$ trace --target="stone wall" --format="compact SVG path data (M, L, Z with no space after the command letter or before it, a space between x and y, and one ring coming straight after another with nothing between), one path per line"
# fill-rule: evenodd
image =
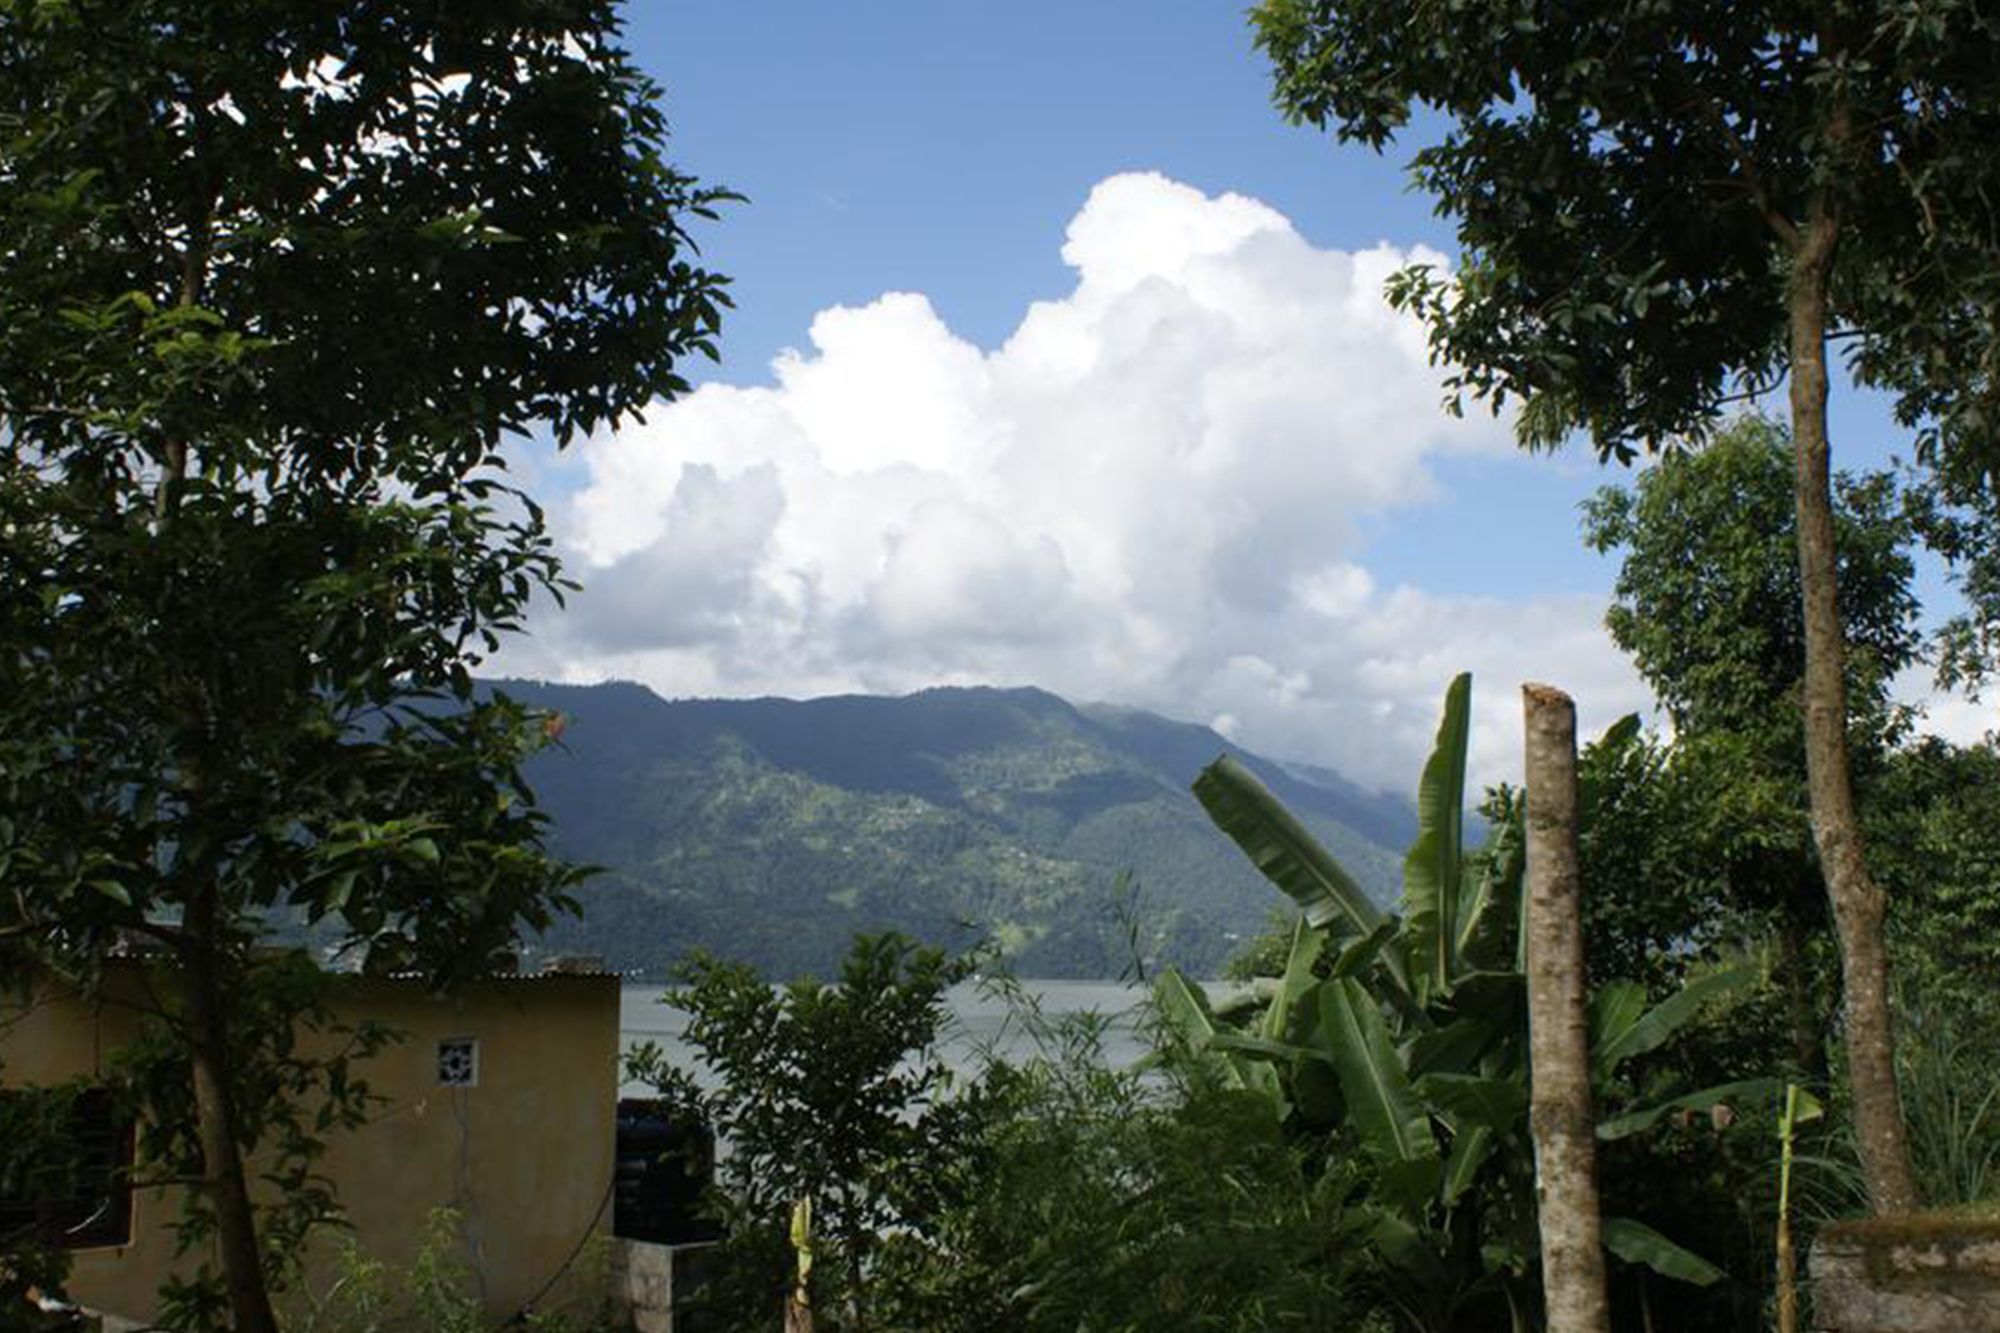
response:
M1809 1264L1812 1287L1813 1328L1821 1333L2000 1333L2000 1221L1920 1214L1909 1218L1872 1219L1835 1224L1822 1229L1815 1240Z

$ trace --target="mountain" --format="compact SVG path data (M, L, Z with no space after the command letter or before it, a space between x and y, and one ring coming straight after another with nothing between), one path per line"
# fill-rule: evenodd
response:
M552 819L552 843L562 855L605 868L581 893L585 918L557 927L544 946L602 954L611 966L659 975L691 947L750 962L776 977L833 971L854 932L892 928L953 948L990 938L1023 976L1088 978L1118 976L1135 956L1212 976L1240 943L1260 931L1282 898L1209 822L1187 788L1200 768L1225 751L1253 768L1373 894L1391 898L1415 816L1406 800L1366 792L1327 771L1275 763L1239 749L1211 730L1132 709L1074 705L1039 689L933 689L905 697L666 701L634 683L570 686L506 680L496 687L567 719L561 745L533 758L526 775ZM1120 892L1120 871L1130 871L1137 888Z

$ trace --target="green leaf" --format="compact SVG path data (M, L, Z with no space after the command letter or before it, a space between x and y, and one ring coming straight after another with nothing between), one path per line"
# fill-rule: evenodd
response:
M1608 1141L1626 1137L1649 1128L1666 1115L1677 1110L1705 1111L1716 1105L1738 1100L1749 1100L1774 1094L1780 1086L1778 1079L1758 1078L1715 1085L1602 1121L1596 1127L1596 1138Z
M1161 974L1154 987L1156 1005L1164 1022L1184 1040L1192 1053L1213 1059L1215 1069L1229 1087L1258 1091L1271 1099L1282 1115L1287 1109L1277 1070L1264 1060L1244 1060L1227 1051L1222 1038L1237 1042L1255 1040L1216 1025L1201 990L1187 981L1177 970L1169 969ZM1281 1058L1290 1058L1292 1052L1285 1051Z
M1411 962L1422 993L1436 994L1448 989L1454 972L1457 912L1463 850L1463 804L1469 724L1470 673L1460 673L1448 688L1435 744L1423 772L1417 796L1419 834L1405 860L1403 910Z
M1368 1222L1366 1234L1384 1261L1427 1286L1442 1287L1451 1282L1453 1276L1419 1227L1406 1215L1386 1209L1366 1208Z
M1756 982L1757 970L1748 964L1734 964L1690 980L1676 993L1637 1019L1621 1033L1595 1052L1594 1067L1600 1076L1608 1076L1625 1060L1656 1048L1697 1015L1706 1004Z
M1784 1122L1788 1127L1822 1118L1825 1108L1809 1090L1794 1084L1787 1084L1783 1114Z
M1412 1090L1376 1003L1364 987L1349 977L1326 982L1318 989L1320 1030L1329 1047L1349 1112L1366 1148L1384 1164L1438 1163L1438 1146L1425 1111Z
M1484 856L1476 871L1464 874L1458 911L1455 967L1460 971L1497 969L1512 963L1511 938L1516 927L1524 866L1522 830L1516 817L1492 829Z
M1330 1064L1334 1061L1331 1053L1324 1049L1234 1030L1219 1026L1205 1041L1208 1048L1284 1061L1299 1060L1312 1060Z
M1341 950L1331 967L1329 975L1333 977L1362 977L1397 933L1398 923L1392 919L1385 921L1374 931L1349 943Z
M1642 984L1628 980L1618 979L1603 982L1591 997L1589 1016L1590 1045L1592 1050L1601 1052L1609 1048L1613 1042L1623 1037L1644 1013L1647 999L1646 989Z
M1475 1124L1454 1135L1447 1156L1440 1188L1442 1201L1446 1208L1452 1208L1477 1179L1478 1172L1498 1144L1498 1139L1492 1130L1481 1124Z
M1642 1223L1625 1217L1603 1218L1601 1234L1604 1247L1621 1260L1645 1266L1664 1276L1700 1286L1708 1286L1724 1276L1721 1269L1676 1244Z
M347 870L335 876L320 901L320 906L323 913L337 913L345 906L351 894L357 879L357 871Z
M1215 1036L1216 1027L1204 996L1176 970L1170 968L1161 973L1154 985L1155 1002L1162 1018L1171 1029L1190 1045L1199 1049Z
M1413 1078L1440 1072L1465 1073L1475 1070L1481 1058L1498 1045L1502 1035L1485 1014L1472 1014L1454 1020L1430 1031L1420 1033L1409 1041L1406 1052L1408 1069Z
M1509 1130L1528 1110L1528 1090L1523 1080L1450 1073L1434 1073L1417 1078L1412 1086L1419 1097L1445 1114L1455 1128L1478 1124L1500 1133Z
M133 903L130 893L123 885L110 879L98 878L89 881L89 887L99 894L127 908L131 907Z
M1318 927L1340 926L1340 935L1368 935L1386 919L1357 883L1256 777L1235 759L1225 755L1212 762L1195 780L1192 790L1214 823L1241 848L1259 870L1297 903L1310 925Z
M1284 973L1259 1025L1260 1035L1272 1040L1281 1040L1289 1033L1292 1013L1298 1002L1317 981L1313 971L1326 942L1327 932L1312 927L1302 918L1296 923Z

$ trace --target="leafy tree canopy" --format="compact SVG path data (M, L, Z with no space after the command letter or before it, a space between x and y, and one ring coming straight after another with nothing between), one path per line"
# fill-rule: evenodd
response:
M1737 417L1701 449L1676 452L1627 488L1603 487L1584 505L1584 537L1600 553L1623 551L1607 625L1683 734L1726 732L1769 737L1796 757L1805 659L1789 441L1785 428L1760 416ZM1836 524L1852 723L1877 745L1895 731L1899 714L1888 698L1890 678L1916 659L1920 645L1910 546L1912 538L1892 477L1878 473L1837 479Z
M1525 398L1524 434L1545 445L1582 426L1603 454L1627 457L1675 437L1707 435L1716 406L1739 391L1769 389L1786 365L1785 258L1818 189L1834 192L1846 224L1832 300L1863 381L1894 391L1906 421L1924 424L1926 455L1969 480L1989 478L1995 461L2000 235L1985 199L2000 181L2000 164L1986 148L2000 131L2000 19L1976 0L1924 0L1892 7L1858 0L1566 5L1559 14L1515 0L1410 7L1387 0L1268 0L1255 12L1259 42L1276 65L1278 102L1286 114L1379 149L1407 127L1418 108L1443 116L1443 132L1413 158L1414 179L1457 224L1464 251L1455 283L1424 269L1406 275L1398 296L1430 319L1435 353L1454 367L1457 390L1495 403Z
M237 1153L273 1121L286 1080L251 1076L290 1059L290 1018L313 1013L311 996L266 977L252 946L275 911L321 918L379 968L417 967L441 981L487 969L521 928L545 925L577 874L547 859L518 761L544 739L541 720L505 698L475 699L469 672L540 594L564 588L538 508L505 480L504 440L538 431L561 444L683 390L679 358L711 350L725 291L695 260L686 227L722 197L667 165L657 91L621 50L610 0L511 0L447 7L411 0L0 0L0 821L0 945L85 973L121 938L139 936L172 954L181 983L155 1016L171 1035L152 1115L170 1134L167 1167L201 1179L192 1222L217 1227L234 1322L251 1333L271 1327L259 1263L278 1271L287 1246L255 1243ZM183 1323L217 1317L190 1295Z
M2000 119L2000 19L1977 0L1580 4L1554 11L1518 0L1476 0L1411 7L1379 0L1266 0L1255 13L1260 43L1276 64L1279 103L1289 114L1379 150L1423 110L1436 116L1437 138L1414 155L1415 180L1457 224L1462 263L1450 277L1415 267L1392 283L1391 299L1426 319L1434 358L1450 364L1454 403L1522 401L1516 429L1526 445L1551 448L1581 429L1605 459L1708 436L1730 397L1756 397L1786 383L1794 438L1794 485L1806 662L1803 717L1812 825L1841 941L1850 1075L1874 1208L1892 1213L1917 1203L1895 1088L1882 925L1886 902L1870 871L1852 789L1827 416L1829 342L1845 341L1858 379L1892 392L1943 507L1992 512L2000 384L2000 236L1990 204L2000 165L1988 149ZM1977 571L1996 549L1977 540L1945 549ZM1986 603L1957 642L1977 647L1999 604Z

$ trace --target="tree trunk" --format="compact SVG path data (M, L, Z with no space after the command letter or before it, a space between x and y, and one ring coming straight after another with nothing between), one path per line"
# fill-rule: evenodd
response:
M1534 1140L1543 1279L1549 1333L1610 1333L1597 1184L1587 1016L1587 986L1579 899L1578 808L1574 705L1565 693L1544 685L1523 687L1526 734L1526 950L1530 1036L1531 1128Z
M276 1323L266 1287L242 1157L236 1132L236 1117L229 1075L229 1052L223 1012L219 956L221 943L213 892L192 898L185 923L187 946L182 956L196 1120L207 1193L215 1216L217 1244L236 1333L276 1333Z
M1837 561L1830 487L1830 449L1827 430L1828 375L1825 342L1829 316L1828 291L1839 225L1823 195L1815 200L1796 252L1790 294L1790 401L1794 450L1798 548L1805 631L1804 724L1811 821L1840 946L1845 1014L1844 1037L1859 1148L1873 1211L1878 1215L1913 1210L1918 1204L1895 1077L1884 933L1885 898L1868 869L1852 789L1848 752L1843 629L1838 607Z

